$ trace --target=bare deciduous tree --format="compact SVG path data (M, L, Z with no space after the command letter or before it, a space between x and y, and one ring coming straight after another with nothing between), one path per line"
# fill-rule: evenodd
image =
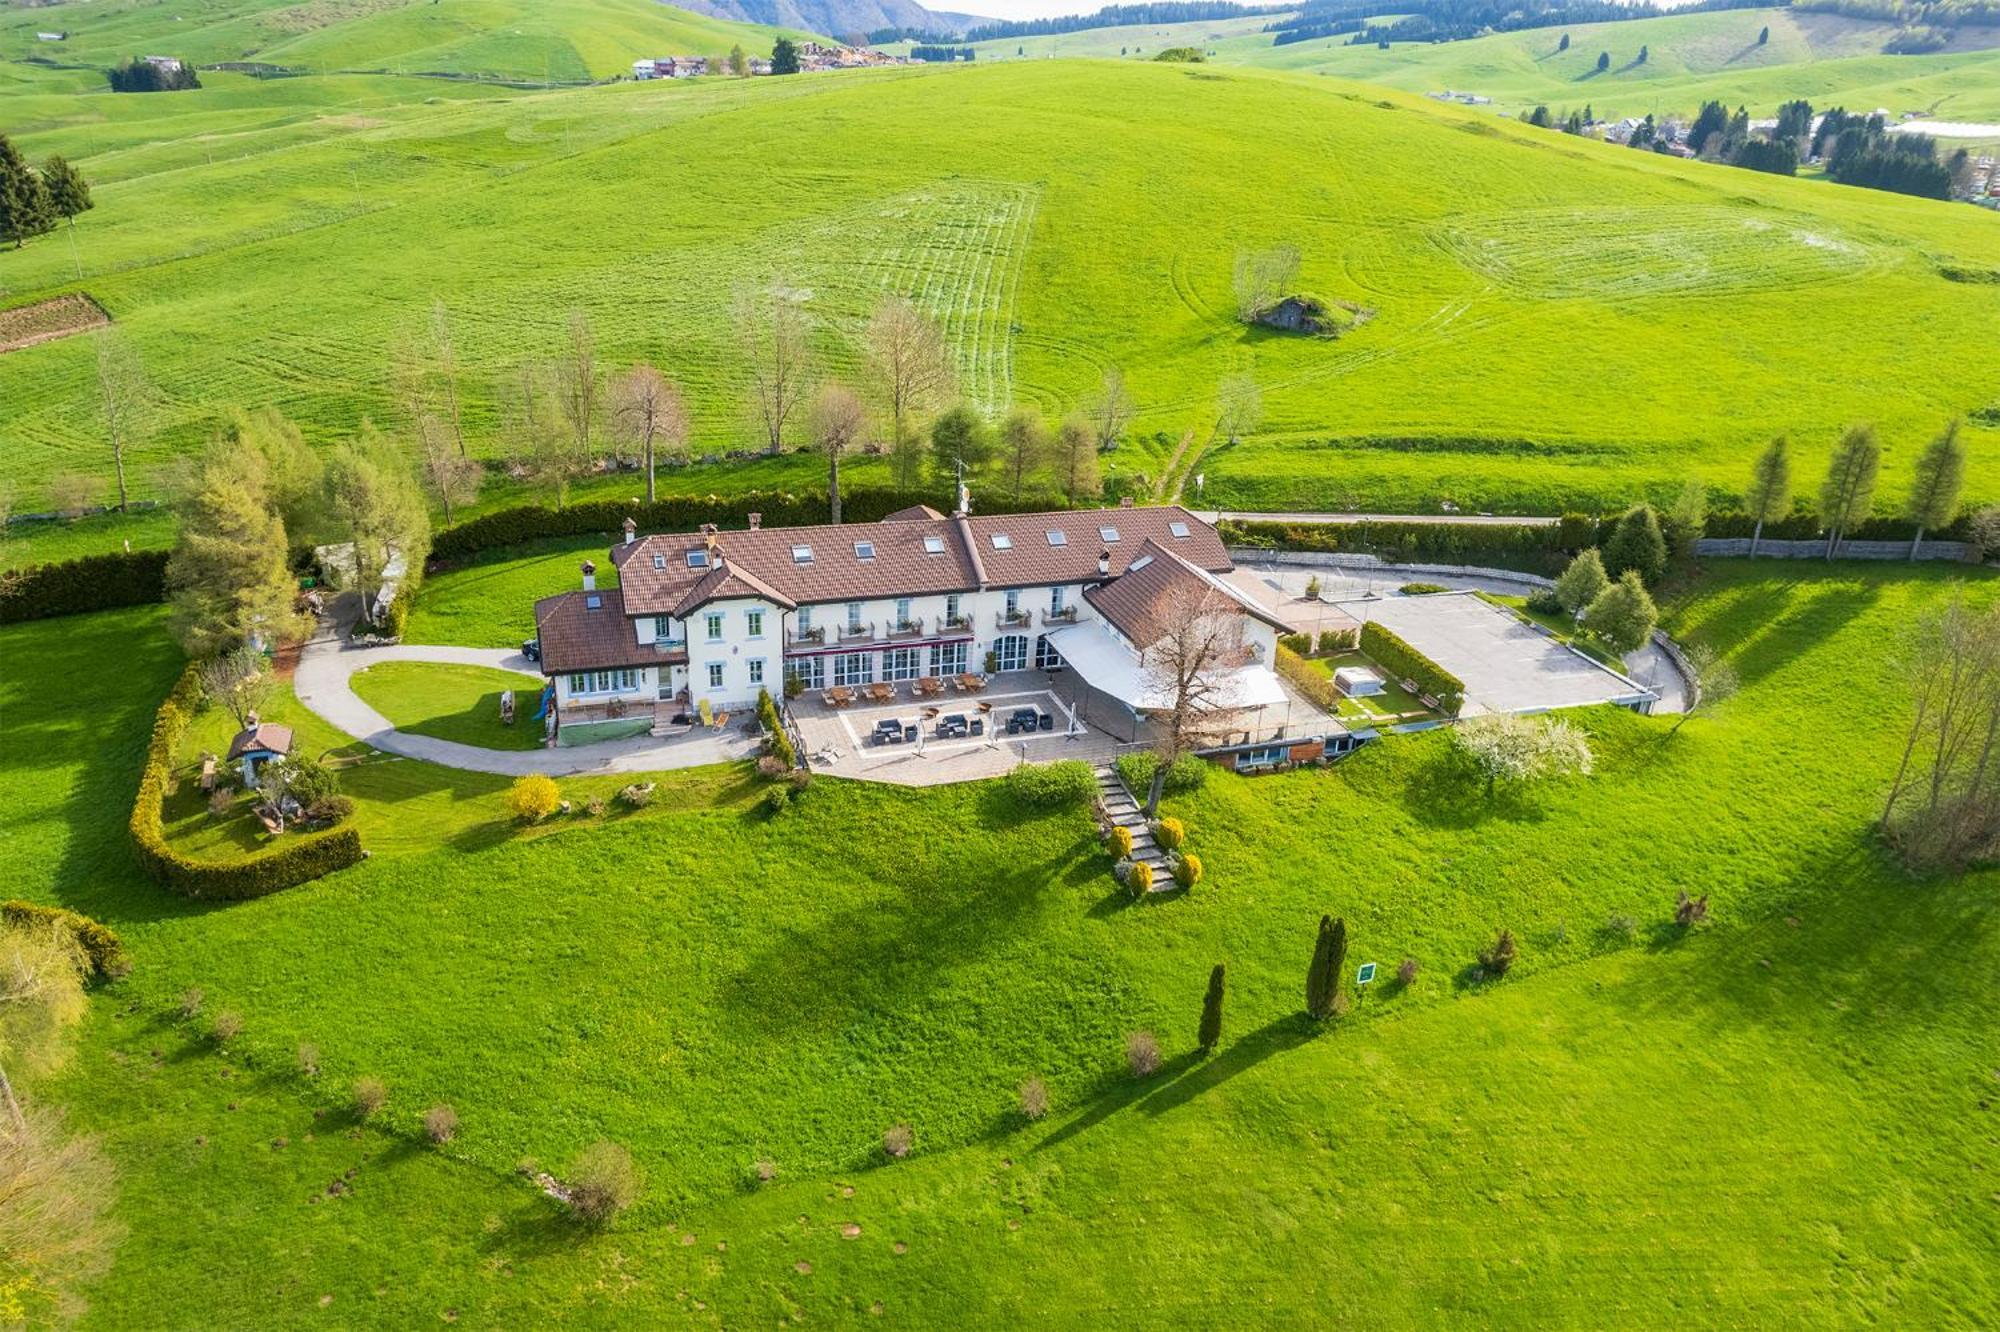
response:
M573 439L560 410L547 366L533 360L522 360L500 390L504 435L516 469L550 488L558 510L565 506L569 484L587 467L587 458L573 449Z
M1684 708L1668 735L1674 735L1696 711L1705 713L1737 693L1740 686L1740 678L1733 664L1706 644L1698 644L1686 650L1685 661L1692 674L1693 691L1689 706Z
M1221 382L1218 391L1216 432L1231 444L1237 443L1241 436L1255 431L1261 422L1262 412L1261 393L1253 376L1246 372L1227 377Z
M842 520L840 490L840 464L842 457L858 445L866 429L866 410L859 396L843 385L829 384L817 394L809 411L808 422L814 448L826 458L828 466L830 521L838 525Z
M1098 464L1096 444L1089 424L1076 416L1065 420L1058 429L1055 442L1055 460L1063 477L1065 498L1073 507L1080 498L1093 498L1101 494L1102 484Z
M431 348L436 371L443 419L449 427L460 458L467 457L462 421L459 386L459 371L448 311L443 298L434 298L431 317Z
M812 376L805 314L790 291L776 284L760 292L743 292L737 296L735 316L750 367L752 412L765 434L768 452L780 453L792 421L810 393Z
M565 353L555 364L555 375L561 409L571 435L571 450L576 457L587 459L590 453L597 415L599 380L595 357L594 334L586 314L580 309L571 309L567 321L568 344Z
M1919 617L1909 638L1905 664L1914 706L1903 754L1879 821L1912 863L1927 867L1955 867L1989 851L2000 836L2000 606L1974 612L1955 594L1948 603ZM1906 796L1915 802L1899 819L1898 812Z
M1052 445L1046 427L1036 414L1024 408L1015 408L1003 421L998 433L1000 459L1010 481L1012 497L1018 501L1022 493L1027 475L1041 466L1050 453Z
M1149 816L1156 813L1168 770L1181 756L1194 751L1215 734L1232 686L1234 670L1246 661L1241 610L1225 594L1191 577L1170 587L1152 609L1159 637L1141 652L1141 663L1152 705L1148 710L1161 729L1155 748L1158 760L1144 810Z
M154 391L144 375L136 353L123 335L112 329L96 336L96 375L102 416L114 463L120 512L127 511L129 499L125 460L128 449L143 436L154 399Z
M1113 365L1104 371L1098 393L1089 403L1089 416L1095 435L1095 446L1100 451L1109 451L1115 447L1136 410L1126 388L1123 372Z
M1262 252L1238 252L1234 268L1234 289L1238 318L1247 322L1254 319L1294 290L1300 265L1300 253L1295 245L1284 244Z
M883 299L871 317L866 334L867 354L882 402L888 409L892 431L892 452L904 441L910 415L950 396L957 376L943 331L908 299L893 296Z
M475 500L483 480L483 470L478 462L465 456L458 450L445 422L426 412L416 423L421 478L426 490L440 504L446 528L453 525L455 510Z
M107 1269L124 1230L109 1218L115 1197L116 1171L93 1137L68 1135L61 1117L47 1108L28 1108L12 1132L0 1134L0 1249L19 1270L12 1275L36 1296L34 1310L52 1324L66 1325L84 1311L80 1289Z
M200 677L206 696L230 714L240 728L248 726L250 717L262 711L274 694L277 682L269 662L263 654L247 647L239 647L204 662L200 670Z
M646 500L649 505L656 500L656 463L661 453L677 461L683 455L689 431L689 415L679 388L655 367L644 363L632 367L614 381L612 388L612 412L620 437L640 451L646 476Z

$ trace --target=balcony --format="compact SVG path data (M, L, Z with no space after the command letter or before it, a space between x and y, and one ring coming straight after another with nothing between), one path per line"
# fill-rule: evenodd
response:
M1078 608L1074 605L1068 605L1059 610L1044 610L1041 617L1043 625L1047 626L1072 624L1076 623L1078 616Z
M838 642L842 644L867 641L872 641L874 637L874 624L844 624L838 628Z
M925 622L920 616L895 622L888 631L887 638L892 640L916 638L923 635Z
M1002 610L996 614L996 622L999 628L1028 628L1032 622L1031 614L1027 611L1018 609L1013 611Z
M961 632L970 633L972 628L970 617L960 614L942 617L940 624L940 632Z
M788 646L803 646L824 644L827 633L822 625L808 628L795 628L788 631L786 641Z

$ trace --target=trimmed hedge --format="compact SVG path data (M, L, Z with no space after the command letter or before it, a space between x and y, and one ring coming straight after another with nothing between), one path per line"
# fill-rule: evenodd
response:
M0 919L11 925L53 925L69 933L89 960L93 975L100 979L113 979L129 973L130 964L119 936L109 928L90 918L64 908L41 905L20 900L11 900L0 904Z
M1227 545L1312 552L1348 551L1374 554L1394 562L1498 565L1552 570L1570 555L1607 537L1614 524L1574 513L1551 525L1372 522L1318 524L1224 521L1218 527Z
M1868 519L1841 534L1843 541L1910 541L1915 535L1915 525L1903 518L1877 516ZM1796 512L1784 518L1765 522L1761 538L1771 540L1823 540L1826 533L1817 515L1809 512ZM1702 535L1715 538L1750 538L1755 530L1755 519L1746 513L1732 511L1709 514ZM1926 540L1966 540L1970 534L1971 513L1962 512L1944 527L1926 532Z
M1310 666L1299 653L1282 643L1275 655L1275 665L1278 673L1306 698L1330 716L1337 715L1341 698L1340 692L1329 675Z
M197 665L190 662L158 710L129 826L136 857L148 876L190 899L239 900L258 897L315 879L361 862L364 855L358 830L350 826L290 838L277 850L243 861L218 863L193 860L173 849L165 840L161 812L174 763L174 754L200 706L201 688Z
M1070 759L1046 763L1024 763L1016 767L1003 779L1009 791L1024 806L1041 809L1056 809L1071 805L1087 805L1097 791L1096 778L1090 765L1081 760Z
M0 573L0 625L162 602L165 597L165 575L168 551L113 552Z
M1413 647L1393 631L1374 621L1363 624L1360 637L1361 651L1400 679L1415 681L1420 693L1437 699L1440 711L1455 717L1462 705L1465 687L1462 681Z
M758 512L765 527L825 524L830 510L823 492L748 492L727 497L713 495L661 497L651 504L620 499L583 501L560 510L532 504L495 511L434 534L430 558L433 564L469 558L485 551L550 538L619 533L626 517L634 519L641 533L692 530L709 521L728 528L747 528L749 513ZM848 523L871 522L913 505L926 504L948 512L952 501L927 491L862 489L842 492L843 521ZM981 496L982 512L1027 512L1064 507L1060 500L1044 496L1024 496L1018 500Z

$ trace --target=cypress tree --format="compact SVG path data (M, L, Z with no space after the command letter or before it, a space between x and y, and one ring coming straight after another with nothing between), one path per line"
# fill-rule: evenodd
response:
M1606 573L1614 578L1629 569L1637 571L1647 585L1656 584L1666 571L1668 550L1656 514L1650 505L1642 503L1633 507L1621 520L1604 549Z
M1341 972L1344 965L1347 947L1345 921L1323 916L1307 978L1306 1001L1308 1016L1321 1022L1332 1015L1338 991Z
M1212 1052L1221 1041L1223 1021L1223 1004L1225 989L1225 964L1218 963L1213 967L1204 1001L1198 1032L1198 1045L1204 1054Z
M1746 497L1746 507L1755 521L1749 554L1756 555L1763 528L1767 520L1783 518L1790 508L1792 483L1787 439L1783 435L1775 437L1755 465L1752 482Z
M1956 509L1963 482L1966 462L1964 449L1959 440L1960 421L1955 417L1918 459L1907 515L1916 526L1909 559L1916 560L1924 531L1949 524Z

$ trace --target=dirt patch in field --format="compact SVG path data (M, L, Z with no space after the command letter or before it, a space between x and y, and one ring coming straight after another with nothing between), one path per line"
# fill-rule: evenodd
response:
M90 297L81 293L73 293L47 300L0 311L0 354L105 326L111 322L107 313Z

